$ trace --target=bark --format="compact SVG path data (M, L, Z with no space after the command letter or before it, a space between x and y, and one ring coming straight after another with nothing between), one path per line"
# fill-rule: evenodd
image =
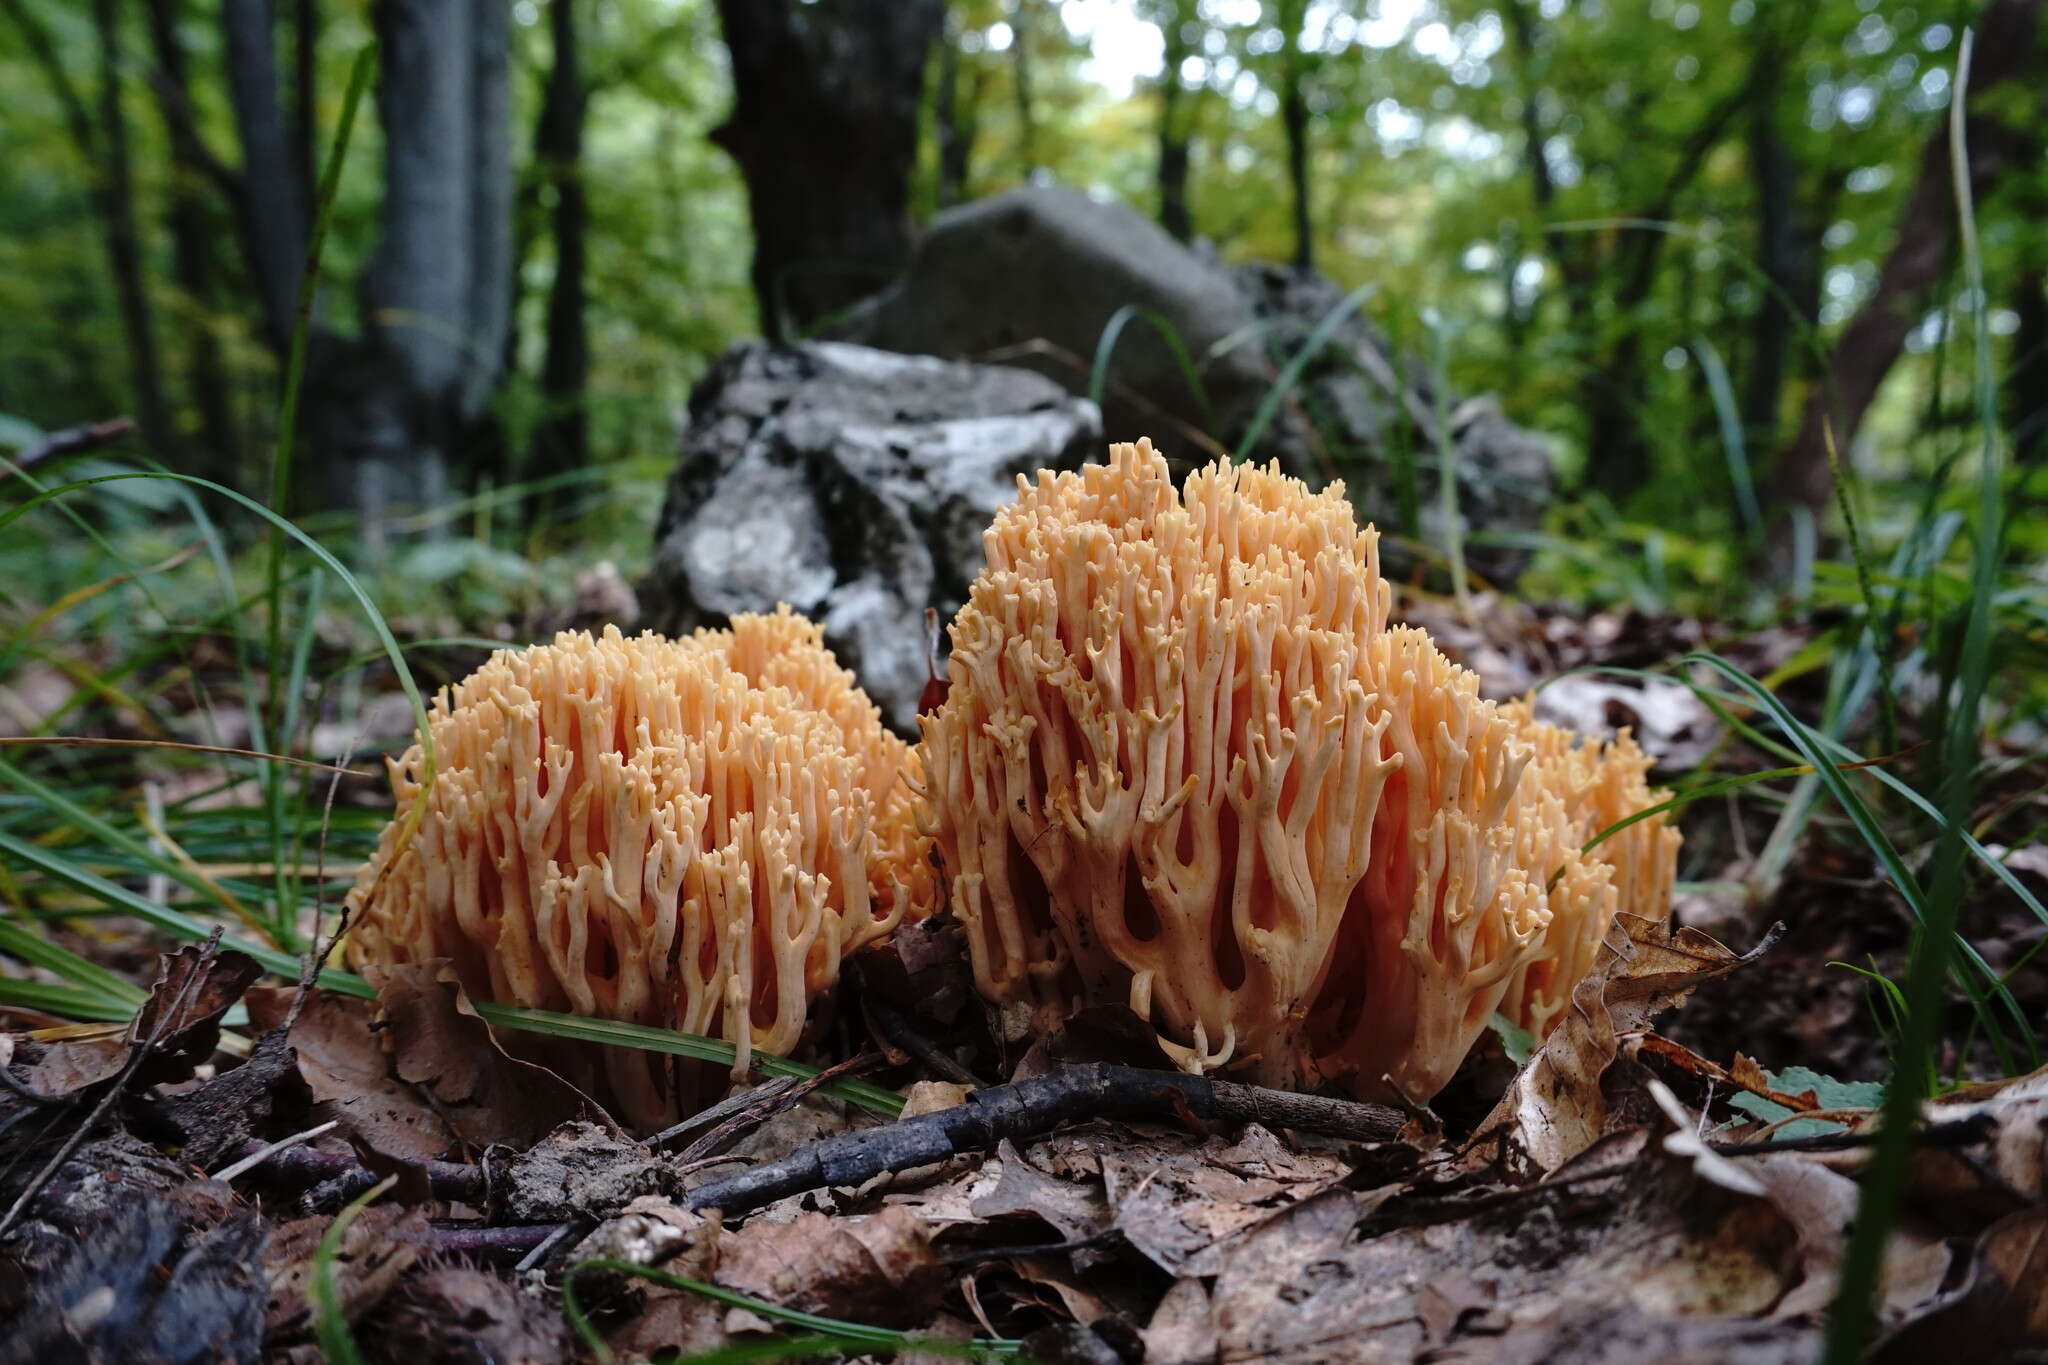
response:
M139 426L150 447L163 455L171 452L171 432L135 220L133 188L125 117L121 108L119 10L116 0L94 0L92 11L98 58L97 112L90 109L66 70L50 33L20 0L0 0L0 6L20 32L31 56L54 95L71 141L88 168L91 200L99 223L122 321Z
M177 31L181 16L181 0L148 0L147 11L156 69L153 85L172 151L174 173L168 218L173 248L173 271L187 310L184 331L188 383L199 418L199 447L192 455L193 472L233 484L240 462L221 347L212 322L218 302L214 285L213 220L201 191L208 172L193 156L190 141L182 133L182 110L189 108L189 76L184 48Z
M317 387L313 447L327 458L339 500L364 512L368 537L378 540L383 513L393 504L432 505L445 489L451 464L474 440L500 373L508 318L511 197L509 150L509 20L506 6L437 0L380 0L373 12L379 50L378 114L384 133L384 192L377 249L358 287L365 334L355 346L357 364L322 367L333 384Z
M1305 17L1305 0L1283 0L1280 19L1284 44L1280 109L1286 141L1289 181L1291 190L1294 240L1293 265L1302 272L1313 270L1313 227L1311 205L1305 59L1300 46Z
M548 296L545 355L541 379L545 416L535 431L529 471L540 476L583 467L589 463L587 389L590 364L586 317L586 245L588 214L582 167L584 128L589 94L581 74L574 0L550 0L550 24L554 53L536 139L535 160L556 194L551 216L555 269Z
M172 455L176 445L162 379L162 368L142 258L142 248L136 219L134 187L126 117L122 105L122 55L119 0L94 0L93 11L99 54L99 129L103 137L101 206L119 308L128 344L139 424L147 442L159 455Z
M297 187L292 147L278 98L274 16L270 0L221 0L221 18L229 95L243 156L241 213L249 270L261 307L264 337L280 357L288 349L308 233L308 214Z
M2015 280L2009 305L2020 320L2014 336L2012 357L2005 382L2005 423L2010 433L2016 462L2034 465L2048 460L2048 270L2038 263L2026 267Z
M949 12L941 45L934 113L937 160L936 200L943 209L966 201L974 143L978 135L981 101L988 74L982 63L962 64L957 22Z
M1031 182L1040 169L1037 147L1037 123L1030 40L1035 27L1034 12L1036 0L1015 0L1011 15L1012 42L1010 49L1013 72L1013 90L1019 125L1019 142L1024 181Z
M1622 231L1613 254L1612 268L1620 277L1613 287L1613 310L1621 331L1596 371L1599 380L1588 389L1587 478L1591 485L1617 501L1634 493L1651 477L1650 451L1640 418L1640 399L1644 389L1643 334L1635 319L1653 291L1667 233L1645 228ZM1667 221L1738 114L1751 103L1763 72L1754 62L1743 84L1718 101L1681 145L1675 165L1651 201L1630 217L1650 222Z
M1796 437L1780 456L1772 483L1773 501L1781 511L1798 502L1820 517L1832 498L1833 480L1826 456L1830 431L1837 451L1846 452L1923 309L1927 292L1936 282L1954 241L1955 211L1947 117L1943 118L1923 148L1918 173L1903 209L1893 248L1883 263L1874 290L1843 331L1832 352L1825 381L1809 391ZM2034 39L2045 0L1992 0L1981 16L1969 94L1972 101L2014 77L2037 70ZM1979 199L2004 169L2040 152L2038 132L2016 133L1981 115L1964 112L1972 191ZM1773 548L1781 559L1789 544L1789 516L1774 522Z
M909 182L915 160L925 58L943 18L943 0L719 0L718 8L731 62L736 99L730 116L711 136L735 159L746 183L756 244L752 273L765 336L784 342L844 309L897 275L910 255Z
M1190 159L1190 121L1186 109L1190 95L1180 70L1191 52L1187 31L1196 20L1194 0L1173 0L1160 25L1164 42L1157 168L1160 224L1178 240L1187 241L1192 237L1192 221L1188 198Z

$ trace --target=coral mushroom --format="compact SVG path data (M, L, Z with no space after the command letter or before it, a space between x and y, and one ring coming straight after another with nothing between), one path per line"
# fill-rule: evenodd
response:
M1390 592L1378 575L1376 532L1358 529L1339 485L1318 495L1274 470L1211 465L1176 494L1165 461L1144 441L1113 447L1111 463L1029 482L984 536L988 562L953 625L947 701L922 721L927 820L969 938L977 987L997 1003L1028 1003L1041 1026L1084 1002L1127 1002L1186 1069L1243 1066L1268 1085L1342 1079L1355 1090L1425 1099L1441 1088L1497 1007L1539 1031L1552 1023L1618 911L1665 916L1678 836L1654 816L1583 857L1578 847L1617 815L1652 803L1635 746L1579 744L1516 707L1481 700L1474 675L1448 662L1422 631L1388 626Z
M420 745L389 767L400 810L351 892L351 963L452 960L468 990L485 999L723 1037L737 1046L742 1069L752 1048L785 1052L799 1039L810 998L835 982L841 957L885 932L930 889L926 844L915 828L909 787L916 761L822 644L819 628L785 609L772 616L736 616L729 631L701 631L687 640L564 633L549 645L500 653L434 702L429 721L438 765L416 833L405 838L404 814L426 778ZM609 1090L633 1123L659 1123L682 1104L677 1075L658 1054L611 1048L604 1056Z

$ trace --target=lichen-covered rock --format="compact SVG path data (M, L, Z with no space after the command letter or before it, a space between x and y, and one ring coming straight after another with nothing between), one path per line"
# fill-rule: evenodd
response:
M1043 468L1072 468L1101 450L1099 415L1093 405L1028 370L936 360L824 341L782 350L758 343L738 345L700 383L658 526L655 552L640 590L647 626L671 635L723 624L728 615L789 605L823 623L826 641L898 729L910 730L927 673L926 607L951 615L982 563L981 534L993 514L1015 496L1015 476Z

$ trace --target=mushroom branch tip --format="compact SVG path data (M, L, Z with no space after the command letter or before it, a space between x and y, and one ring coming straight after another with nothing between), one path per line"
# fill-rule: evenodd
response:
M1338 483L1317 494L1277 469L1215 463L1175 487L1164 458L1145 440L1113 446L1109 463L1028 480L984 535L987 563L953 624L945 702L922 719L922 824L933 836L982 994L1002 1005L1026 1004L1041 1028L1086 1003L1128 1003L1186 1071L1240 1068L1263 1085L1301 1087L1328 1080L1421 1102L1441 1089L1496 1009L1540 1036L1557 1020L1619 911L1667 919L1679 835L1656 815L1581 853L1590 836L1654 802L1646 757L1627 736L1597 744L1536 721L1527 704L1496 704L1420 630L1393 625L1373 527L1360 529Z
M915 826L916 757L823 645L820 627L784 608L681 639L565 632L549 644L498 652L473 674L436 697L428 718L438 765L430 777L419 744L388 766L398 811L349 896L351 964L451 960L467 990L482 999L720 1037L733 1042L743 1071L753 1049L786 1053L799 1041L811 999L835 984L843 957L931 906L928 841ZM690 1066L634 1049L605 1049L596 1082L635 1125L658 1126L685 1112L694 1097Z

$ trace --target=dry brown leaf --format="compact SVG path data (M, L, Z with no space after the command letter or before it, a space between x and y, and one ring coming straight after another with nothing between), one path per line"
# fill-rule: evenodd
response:
M1110 1224L1113 1215L1098 1183L1063 1180L1048 1173L1026 1158L1009 1139L998 1145L1000 1170L992 1187L972 1198L971 1213L985 1220L1017 1214L1032 1214L1051 1226L1063 1242L1095 1236Z
M1171 1275L1214 1275L1230 1240L1290 1205L1334 1185L1348 1173L1349 1165L1329 1155L1292 1153L1263 1127L1250 1124L1234 1143L1214 1137L1193 1148L1155 1138L1151 1153L1109 1147L1100 1153L1107 1195L1115 1214L1114 1225L1132 1246Z
M1651 1016L1681 1001L1696 986L1751 962L1767 945L1740 956L1695 929L1666 927L1625 913L1620 917L1591 974L1574 990L1572 1005L1467 1144L1467 1158L1529 1167L1539 1174L1555 1171L1574 1155L1589 1148L1607 1127L1611 1108L1602 1081L1617 1056L1621 1038L1644 1031Z
M755 1222L722 1237L714 1278L721 1286L803 1311L885 1326L915 1326L936 1304L945 1276L930 1246L930 1231L911 1211L889 1205L871 1217L851 1219L806 1212L788 1223Z
M503 1365L555 1365L575 1357L565 1319L556 1306L538 1293L526 1292L494 1274L461 1265L437 1265L406 1278L394 1295L363 1323L363 1343L370 1358L393 1361L469 1361Z
M1819 1317L1833 1301L1848 1229L1856 1212L1859 1194L1857 1182L1810 1157L1789 1154L1746 1158L1741 1163L1766 1189L1766 1196L1798 1236L1802 1278L1774 1308L1774 1317ZM1880 1301L1880 1316L1885 1323L1898 1322L1922 1305L1940 1289L1952 1257L1943 1241L1902 1227L1893 1232L1887 1252Z
M1213 1365L1219 1358L1219 1346L1210 1295L1201 1278L1185 1278L1177 1280L1158 1304L1142 1334L1146 1365Z
M898 1118L907 1119L956 1107L964 1103L971 1092L969 1087L953 1082L930 1080L921 1080L912 1084L905 1094L905 1104Z
M343 1232L331 1270L343 1317L352 1324L377 1305L421 1255L421 1246L432 1239L424 1211L375 1204L360 1211ZM284 1224L266 1245L263 1260L271 1294L266 1320L266 1341L305 1339L311 1333L311 1310L307 1298L316 1250L334 1220L329 1217L315 1217Z
M1417 1204L1339 1189L1312 1196L1247 1233L1233 1244L1214 1285L1213 1316L1221 1359L1299 1362L1409 1362L1428 1349L1432 1359L1490 1360L1505 1336L1532 1335L1557 1346L1557 1323L1582 1321L1580 1307L1606 1320L1633 1322L1638 1334L1677 1336L1674 1320L1755 1318L1770 1312L1798 1276L1797 1235L1767 1200L1736 1195L1696 1179L1690 1165L1650 1151L1604 1182L1577 1179L1553 1189L1500 1192L1461 1219L1398 1227L1392 1217L1427 1217ZM1765 1342L1809 1335L1803 1322L1743 1328L1736 1336ZM1560 1346L1555 1358L1578 1358Z
M2036 1208L2018 1211L1997 1222L1979 1238L1965 1283L1914 1321L1895 1332L1871 1353L1872 1365L1912 1365L1931 1360L1965 1361L2021 1359L2021 1351L2048 1346L2048 1209Z
M219 1038L219 1020L263 973L260 965L244 954L187 945L172 953L159 955L157 972L145 1002L120 1037L53 1042L29 1071L29 1084L41 1094L56 1098L104 1082L121 1073L136 1048L148 1043L150 1052L135 1072L136 1083L146 1085L189 1079L197 1065L212 1055Z
M1010 1263L1016 1272L1026 1282L1052 1290L1069 1316L1080 1325L1087 1326L1114 1313L1112 1306L1099 1295L1080 1284L1072 1272L1048 1257L1022 1257Z
M297 1069L325 1116L340 1119L347 1134L369 1150L399 1162L417 1163L440 1158L455 1144L452 1130L415 1088L392 1075L390 1060L373 1028L370 1004L324 991L309 996L288 1037L297 1059ZM296 990L251 991L251 1017L283 1021Z
M564 1122L585 1118L617 1131L609 1116L590 1098L547 1068L512 1058L500 1047L461 989L453 969L444 961L425 964L365 966L364 977L378 989L378 1013L391 1041L394 1071L401 1079L422 1087L432 1098L434 1106L463 1141L479 1148L500 1144L528 1148Z

